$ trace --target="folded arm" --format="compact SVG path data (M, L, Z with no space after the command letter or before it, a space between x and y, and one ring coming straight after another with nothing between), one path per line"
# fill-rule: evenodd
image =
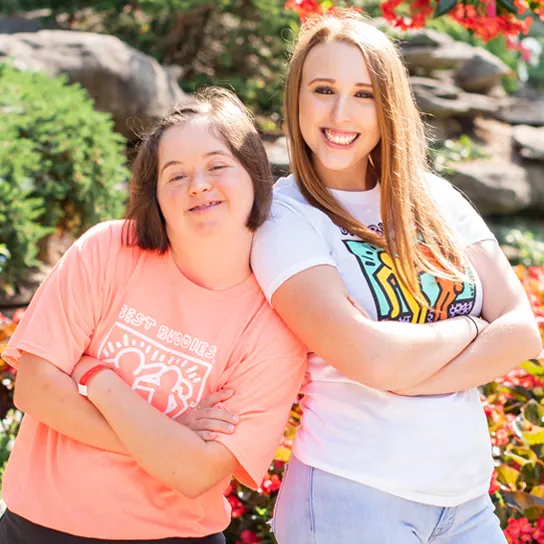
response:
M136 393L112 370L104 370L94 377L88 386L89 398L103 416L132 456L144 470L170 487L191 498L196 498L213 487L232 474L238 466L237 458L224 446L214 441L207 442L190 429L165 416ZM94 364L91 358L82 367Z
M27 352L22 352L19 362L14 398L15 406L60 433L84 444L116 453L126 453L127 450L100 412L86 399L79 394L74 379L47 360Z
M397 392L408 395L424 395L443 394L460 391L485 384L504 374L527 359L537 357L542 349L542 344L535 318L523 288L499 246L493 240L472 245L468 250L468 255L476 270L482 283L484 296L482 314L489 324L472 344L465 350L433 375L412 388Z
M323 265L306 269L288 279L277 289L272 297L272 304L286 323L311 350L350 379L378 389L389 390L412 387L434 374L462 352L473 339L475 333L472 322L465 318L455 318L429 324L416 324L384 321L375 322L362 315L351 302L343 282L337 270L333 266Z

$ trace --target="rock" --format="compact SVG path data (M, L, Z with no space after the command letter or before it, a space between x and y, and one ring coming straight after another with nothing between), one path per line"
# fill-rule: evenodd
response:
M532 200L531 209L544 212L544 168L539 163L533 163L524 165L527 175L527 179L532 191ZM540 217L544 217L543 213Z
M40 17L49 15L50 10L45 9L33 12L28 12L24 14L2 17L0 17L0 34L10 34L26 32L37 32L43 28L43 24ZM48 23L48 27L52 25L52 23Z
M533 206L533 190L527 176L526 170L520 166L502 160L478 160L463 162L451 166L456 170L447 176L449 180L463 192L474 204L481 214L485 215L494 214L512 214Z
M447 81L440 81L432 78L417 76L412 76L409 80L413 90L418 89L422 89L430 91L434 95L440 98L451 99L456 99L462 90L452 83Z
M432 115L438 118L446 118L466 115L470 109L470 105L464 101L456 99L445 99L434 95L432 91L422 88L414 87L413 90L418 107L424 112Z
M473 56L458 69L456 76L457 83L466 91L486 94L499 85L503 76L509 75L513 72L504 62L494 55L482 48L478 47L473 49Z
M135 139L135 131L139 132L152 122L168 113L174 104L187 98L178 86L174 70L164 68L154 59L130 47L116 37L91 33L59 30L43 30L35 33L23 33L8 35L0 35L0 57L5 56L14 58L16 66L26 69L46 72L53 76L65 73L70 81L80 83L94 100L98 110L109 112L113 117L116 129L130 139Z
M422 46L412 47L402 46L401 49L405 62L411 72L421 69L426 71L430 71L438 69L457 68L471 59L474 53L473 47L465 43L453 41L444 45L437 46Z
M274 140L269 140L265 137L263 142L273 173L276 178L287 175L290 170L290 165L286 137L282 136Z
M462 126L455 118L438 118L430 116L425 116L426 133L431 141L443 141L450 138L458 137L462 132Z
M23 307L29 304L36 291L53 267L51 266L42 265L38 268L32 268L26 269L26 277L18 279L15 293L11 294L7 294L0 290L0 308L2 308L2 313L6 313L3 308Z
M544 126L544 97L535 98L533 99L518 97L511 97L504 100L503 104L498 113L498 118L503 121L510 124L517 125Z
M538 128L525 125L519 125L514 128L513 133L513 139L515 144L519 149L520 155L525 158L535 160L544 161L544 127Z
M501 100L484 95L473 93L461 93L458 99L468 104L468 109L467 116L474 117L482 115L491 115L495 116L498 112L501 104Z
M400 44L402 48L423 47L429 46L432 47L446 46L455 43L454 39L448 35L432 29L418 29L416 30L410 30L404 33L403 39L401 40Z

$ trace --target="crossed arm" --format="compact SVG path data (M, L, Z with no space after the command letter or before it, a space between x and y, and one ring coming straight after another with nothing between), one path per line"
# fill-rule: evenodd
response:
M85 356L75 369L73 378L46 360L24 351L19 360L18 376L14 399L17 407L59 432L84 444L118 453L130 454L144 470L190 498L197 497L233 473L238 464L233 454L221 444L208 440L214 436L209 433L215 428L222 432L229 432L227 421L234 423L236 418L226 411L223 420L217 420L214 426L206 416L219 417L220 411L211 409L212 403L227 399L230 392L222 392L210 397L206 406L187 415L179 422L168 418L146 402L112 371L106 370L95 376L89 385L89 401L78 393L75 381L85 370L99 361ZM194 431L182 423L188 424L199 432Z
M489 324L472 344L434 374L408 390L397 392L408 395L420 395L443 394L459 391L485 384L504 374L525 360L538 357L542 349L542 344L538 328L528 299L511 266L497 244L493 242L485 242L471 246L468 250L468 255L482 282L484 293L482 315Z
M273 305L282 318L310 349L350 379L378 389L389 390L409 395L429 395L462 390L488 382L529 358L536 357L541 349L541 341L532 311L522 287L497 244L491 241L474 244L467 252L482 282L484 293L483 317L490 323L472 344L474 332L468 319L459 317L428 324L413 324L394 322L375 322L367 318L353 306L338 271L332 266L316 266L294 275L278 288L272 298Z

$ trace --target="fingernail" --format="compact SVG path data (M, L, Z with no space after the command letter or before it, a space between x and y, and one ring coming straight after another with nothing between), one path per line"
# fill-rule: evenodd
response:
M239 416L235 415L233 415L232 418L232 420L234 423L238 422L239 418Z
M234 429L234 425L230 424L228 424L228 427L227 427L229 431L235 430Z

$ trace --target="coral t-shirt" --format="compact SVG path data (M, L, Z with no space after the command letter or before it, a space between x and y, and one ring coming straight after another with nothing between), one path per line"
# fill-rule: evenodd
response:
M84 352L108 364L146 400L165 415L174 418L195 406L204 396L223 388L232 388L236 394L224 404L227 409L240 415L241 421L232 435L220 435L217 439L235 455L241 465L236 477L247 486L258 487L270 463L305 371L305 349L267 303L253 276L232 288L216 292L199 287L180 273L169 252L163 255L122 244L122 221L111 221L94 226L73 245L42 284L2 356L15 367L22 350L44 358L69 375ZM2 489L9 510L35 523L74 535L106 539L157 539L171 537L198 537L223 531L230 521L230 507L222 492L230 482L226 480L196 499L189 499L145 472L130 456L88 446L61 434L29 415L25 416L5 473Z

